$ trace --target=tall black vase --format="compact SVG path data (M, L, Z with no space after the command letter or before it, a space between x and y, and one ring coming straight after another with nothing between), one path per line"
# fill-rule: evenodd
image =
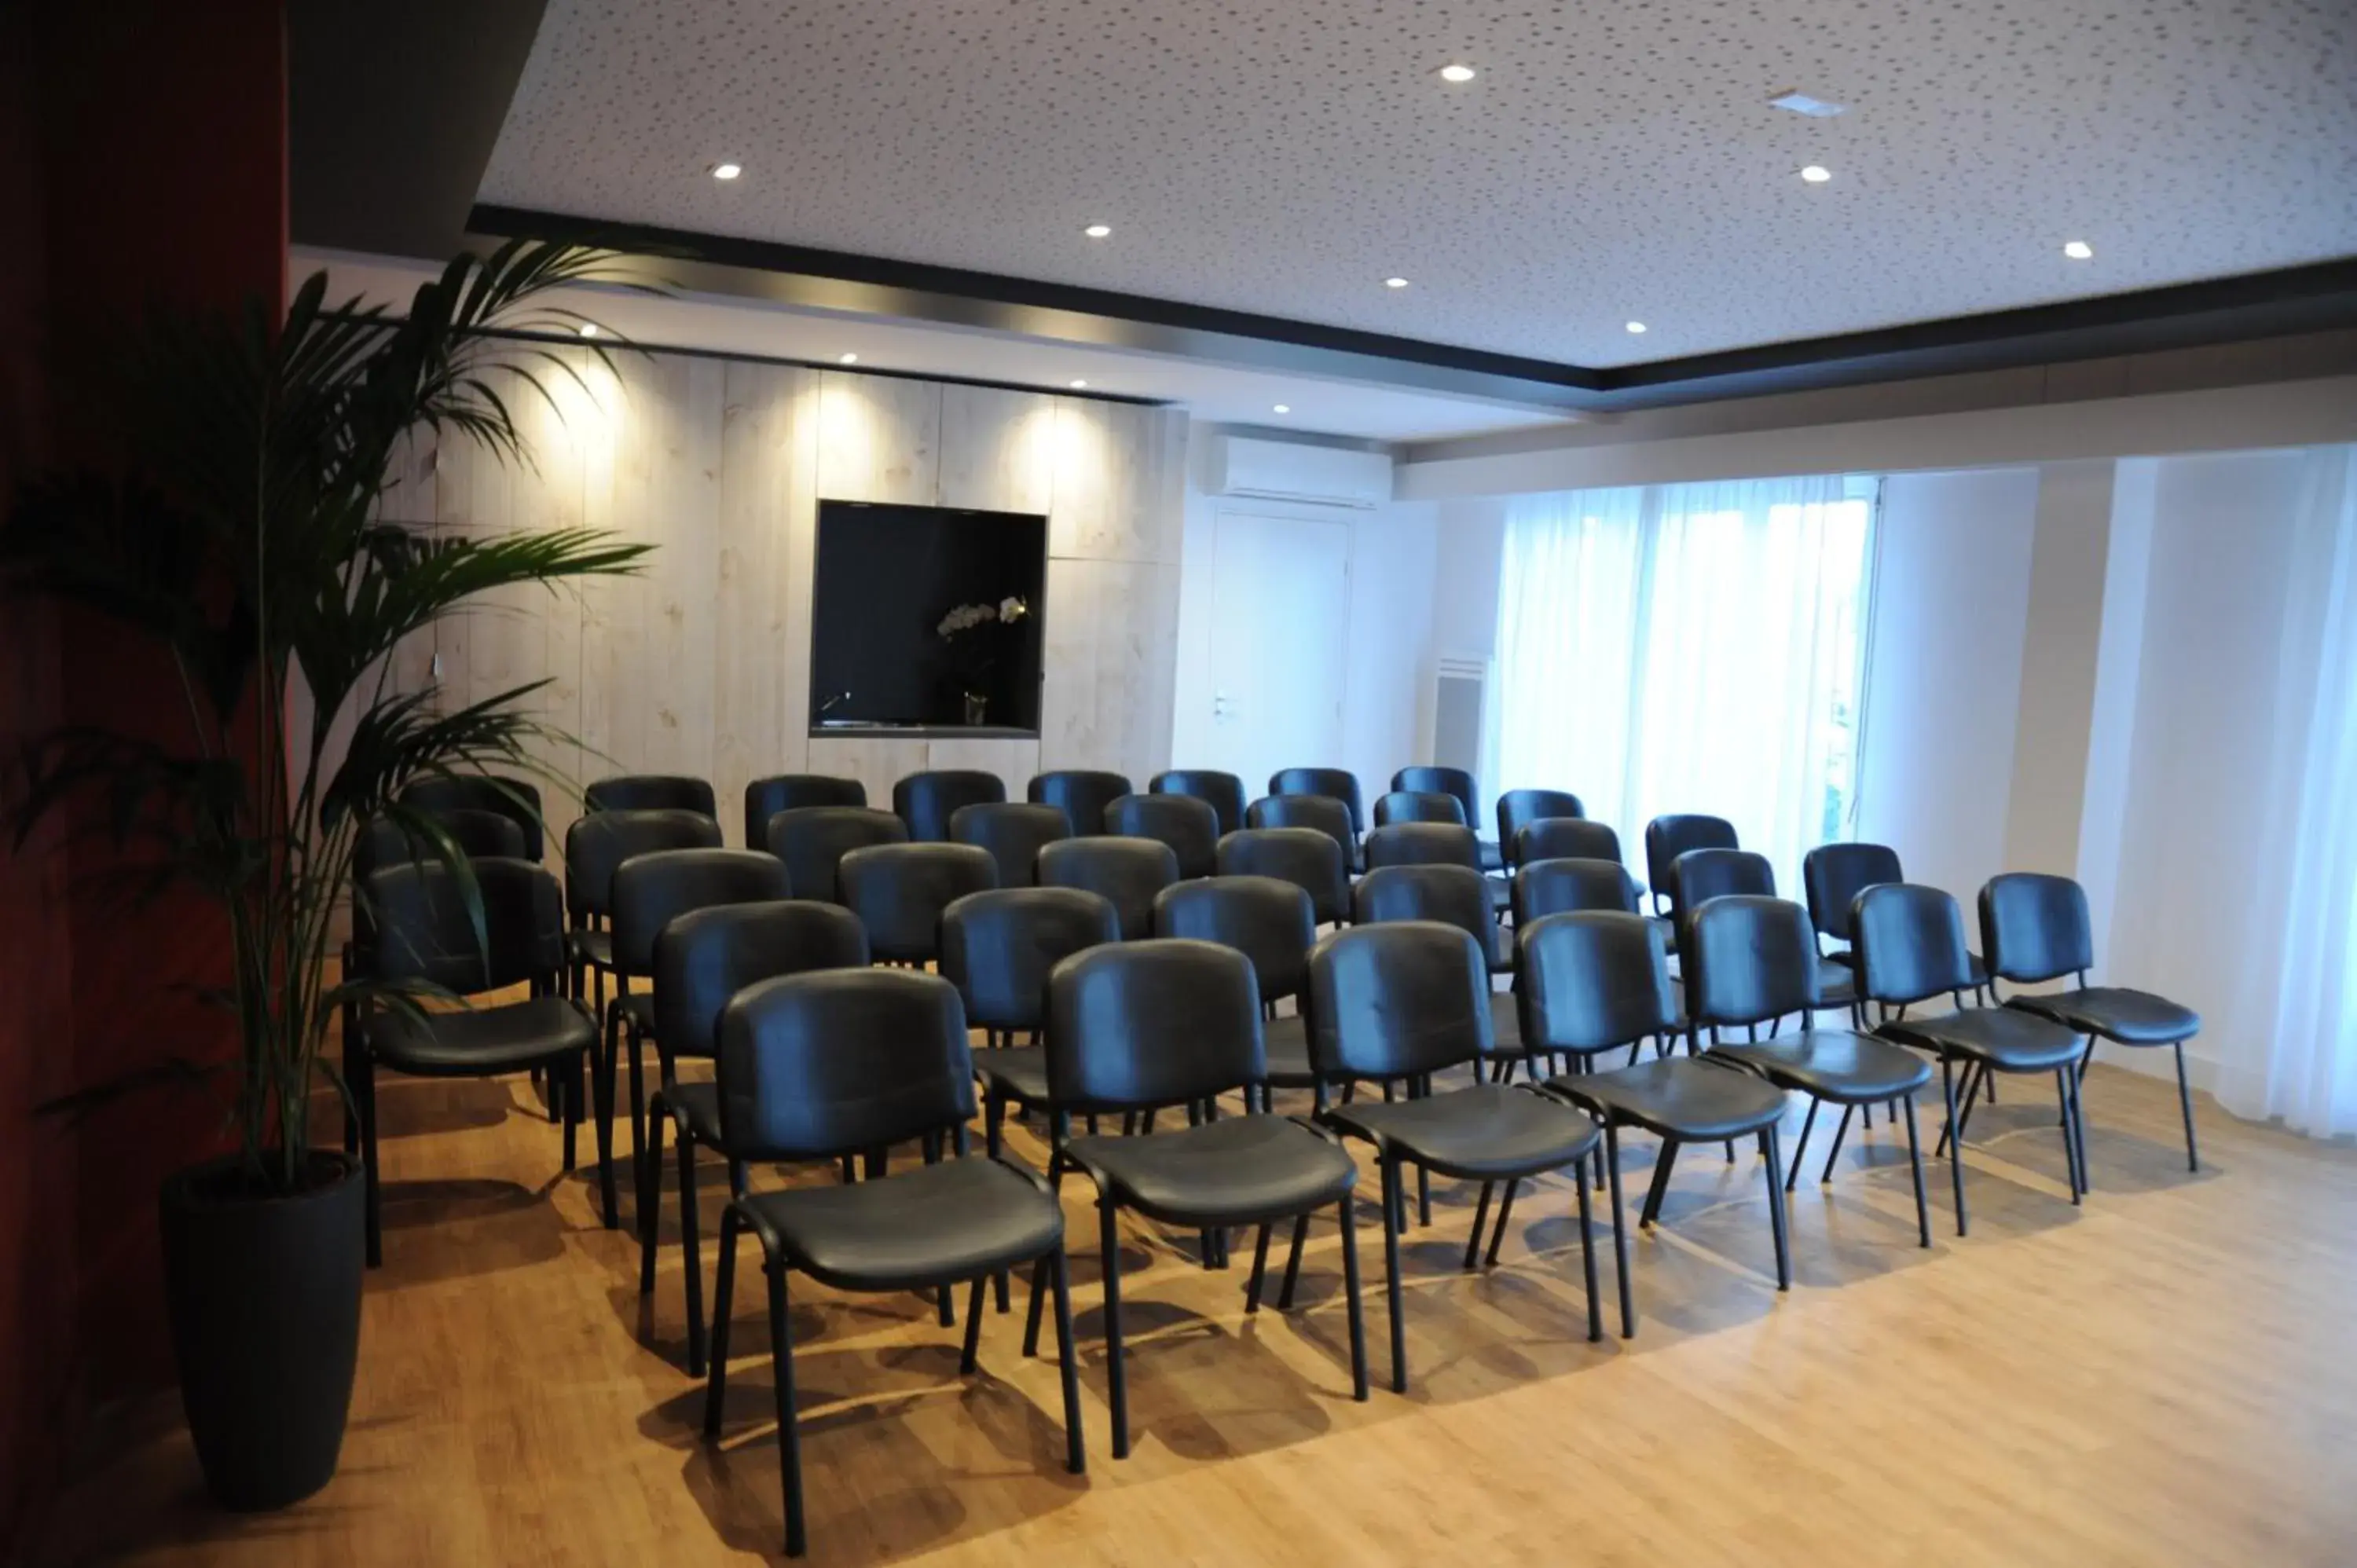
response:
M358 1163L336 1152L314 1151L311 1184L296 1195L257 1197L243 1191L233 1159L193 1167L167 1179L160 1197L167 1296L187 1416L209 1488L218 1503L236 1510L284 1508L320 1489L336 1471L356 1372L364 1256L364 1184Z

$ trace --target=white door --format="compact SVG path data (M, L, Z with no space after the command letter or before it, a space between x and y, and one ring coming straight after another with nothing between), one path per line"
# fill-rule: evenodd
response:
M1239 775L1250 798L1260 796L1273 772L1289 766L1341 766L1342 717L1348 666L1350 529L1347 522L1223 511L1218 518L1212 596L1213 755L1201 760L1177 758L1174 765L1218 768Z

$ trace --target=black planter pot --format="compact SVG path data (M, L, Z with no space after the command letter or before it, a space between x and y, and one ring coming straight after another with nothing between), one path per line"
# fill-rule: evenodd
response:
M364 1186L358 1163L338 1153L316 1151L311 1186L293 1196L253 1197L232 1159L198 1166L167 1179L160 1197L167 1295L187 1416L210 1490L222 1506L245 1511L285 1507L318 1490L336 1470L355 1377L363 1269Z

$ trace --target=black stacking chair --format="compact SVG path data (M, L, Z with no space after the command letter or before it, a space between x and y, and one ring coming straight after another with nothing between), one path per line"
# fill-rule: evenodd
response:
M846 853L837 869L841 900L865 925L874 962L921 967L939 959L942 912L958 897L997 887L996 864L989 852L971 844L932 843L876 845Z
M970 1026L984 1028L993 1047L975 1058L975 1073L984 1089L986 1147L994 1155L1000 1152L1005 1112L1009 1104L1046 1110L1049 1105L1045 1048L1039 1042L1046 1025L1046 982L1056 963L1078 950L1122 940L1118 912L1103 895L1075 887L1046 886L979 891L956 899L942 912L940 972L959 990ZM1012 1043L1019 1032L1031 1038L1026 1047Z
M1765 857L1755 853L1728 848L1706 848L1684 853L1673 863L1670 884L1673 928L1681 954L1691 914L1710 899L1733 896L1774 898L1777 895L1773 868ZM1865 1025L1857 1013L1857 996L1854 978L1847 967L1822 955L1816 960L1816 1007L1847 1009L1861 1028Z
M1308 828L1327 833L1340 847L1347 871L1357 871L1361 865L1358 833L1346 803L1328 796L1268 796L1251 803L1246 818L1248 829Z
M768 852L786 867L794 897L841 903L837 872L842 856L855 849L909 842L909 831L900 818L890 812L852 806L792 807L771 815L767 824L764 842Z
M1115 1458L1127 1456L1129 1439L1121 1315L1118 1211L1127 1208L1157 1223L1206 1232L1206 1262L1224 1254L1209 1233L1241 1226L1259 1227L1246 1312L1257 1311L1271 1224L1333 1207L1341 1224L1354 1399L1368 1394L1356 1251L1350 1208L1357 1166L1336 1141L1298 1122L1264 1114L1222 1117L1218 1097L1261 1085L1266 1076L1258 992L1250 961L1236 950L1207 942L1162 939L1089 949L1058 963L1049 980L1048 1055L1052 1098L1050 1181L1069 1168L1086 1173L1097 1188L1103 1273L1108 1386ZM1072 1113L1147 1113L1167 1107L1187 1107L1193 1126L1133 1136L1070 1137ZM1037 1332L1039 1293L1034 1286L1030 1329Z
M1165 887L1180 879L1177 855L1168 845L1156 839L1106 834L1098 838L1059 841L1042 848L1037 863L1040 886L1076 888L1099 894L1114 906L1122 940L1131 940L1151 934L1153 898Z
M618 866L635 855L670 850L721 847L719 825L708 815L683 810L597 811L575 820L565 836L565 895L569 971L575 996L594 993L593 1011L602 1019L607 1006L606 977L613 972L612 879Z
M1382 867L1423 865L1445 865L1463 866L1479 874L1480 859L1474 833L1469 827L1449 823L1419 822L1391 824L1370 831L1364 842L1365 863L1370 872Z
M1916 1118L1915 1093L1929 1081L1930 1069L1919 1057L1893 1044L1845 1030L1821 1030L1809 1026L1811 1012L1819 1005L1816 932L1801 906L1770 897L1730 896L1711 900L1694 911L1686 935L1684 984L1692 1028L1709 1031L1713 1043L1706 1054L1754 1070L1780 1090L1808 1094L1809 1111L1790 1159L1784 1189L1792 1191L1820 1105L1830 1102L1844 1109L1820 1181L1829 1182L1852 1116L1862 1107L1896 1100L1903 1104L1921 1247L1931 1245ZM1788 1035L1778 1030L1782 1019L1798 1014L1802 1026ZM1743 1027L1743 1042L1721 1041L1721 1029Z
M540 791L533 783L520 779L485 775L454 775L415 779L403 788L398 800L404 807L425 815L442 817L459 810L482 810L504 816L515 822L524 836L525 859L539 863L545 855L545 839Z
M710 1147L728 1158L731 1193L746 1194L746 1159L729 1148L722 1123L717 1081L681 1082L675 1069L680 1058L717 1060L719 1015L734 994L759 982L813 970L866 968L869 961L866 934L856 917L839 907L805 900L737 904L692 910L668 922L656 940L654 993L660 1085L649 1107L650 1144L640 1197L640 1295L651 1294L660 1228L659 1196L665 1121L675 1132L681 1239L684 1256L688 1372L700 1378L706 1369L695 1167L697 1148Z
M1376 799L1372 819L1377 828L1405 822L1429 822L1468 825L1461 802L1454 796L1444 792L1393 791Z
M1124 796L1106 808L1106 824L1113 835L1152 839L1168 845L1176 857L1181 879L1214 875L1216 868L1216 844L1223 831L1217 810L1202 798L1174 792L1170 793Z
M722 1218L704 1435L717 1442L724 1407L737 1234L748 1230L762 1245L789 1556L802 1555L807 1544L787 1275L798 1271L835 1290L867 1293L938 1290L972 1283L961 1370L976 1370L983 1282L1014 1266L1031 1262L1034 1295L1046 1284L1054 1292L1069 1471L1082 1474L1085 1465L1060 1206L1040 1176L1009 1162L960 1156L854 1185L805 1187L734 1197ZM964 1017L954 988L936 975L872 969L802 973L762 983L738 993L721 1015L719 1077L724 1142L748 1161L825 1161L910 1139L963 1141L974 1100Z
M1888 846L1859 843L1835 843L1818 846L1807 852L1803 861L1803 882L1810 916L1821 936L1834 939L1845 945L1825 956L1854 972L1857 957L1851 948L1850 912L1856 897L1868 886L1906 881L1899 854ZM1985 999L1986 969L1978 953L1968 953L1976 983L1975 999Z
M1695 814L1670 814L1656 817L1647 823L1644 834L1648 882L1652 895L1655 913L1667 913L1674 878L1673 867L1680 855L1691 850L1709 848L1735 849L1740 847L1734 827L1720 817Z
M591 813L621 811L653 810L676 810L698 812L708 817L716 817L716 799L710 781L691 776L665 775L624 775L606 778L587 785L584 791L585 811Z
M520 826L509 816L478 809L464 808L417 816L411 825L386 815L372 819L354 843L353 877L359 883L378 869L394 865L436 862L445 851L431 836L436 830L448 841L448 848L469 860L487 858L524 858L525 837Z
M798 808L827 806L865 807L867 802L864 785L856 779L813 774L783 774L749 781L744 790L745 847L758 849L768 844L768 821L779 812Z
M1522 789L1506 791L1498 798L1495 809L1500 844L1508 868L1516 865L1516 836L1524 826L1535 822L1556 818L1583 819L1586 813L1579 799L1569 792L1549 789Z
M1241 780L1233 774L1210 769L1178 769L1158 774L1149 782L1148 793L1157 796L1179 796L1199 799L1212 806L1218 818L1217 834L1238 830L1245 825L1246 795Z
M1940 1146L1950 1157L1959 1236L1967 1232L1960 1135L1968 1122L1975 1079L1990 1072L2055 1074L2072 1203L2082 1201L2084 1144L2074 1069L2082 1053L2081 1040L2070 1026L2010 1007L1965 1008L1962 998L1974 986L1961 912L1954 899L1941 890L1908 884L1885 884L1866 888L1854 902L1851 922L1862 1004L1871 1003L1877 1013L1876 1035L1936 1055L1941 1064L1946 1118ZM1933 1017L1907 1016L1904 1010L1945 993L1957 1010ZM1959 1060L1965 1065L1964 1118L1960 1118L1953 1068Z
M1512 862L1519 869L1536 862L1557 859L1578 859L1622 864L1621 849L1617 833L1609 824L1574 817L1545 817L1534 820L1518 830L1513 842Z
M345 1038L344 1075L355 1109L365 1183L365 1238L370 1266L382 1261L375 1072L380 1068L418 1077L490 1077L535 1068L547 1073L564 1104L564 1169L575 1165L576 1129L583 1116L585 1065L597 1048L597 1027L578 1003L562 993L565 962L561 897L554 878L535 864L521 859L484 858L468 865L479 898L481 938L461 879L447 865L410 863L384 866L371 873L362 889L373 929L371 973L385 983L417 983L471 997L525 984L529 999L427 1014L411 1003L379 1001L363 1013ZM611 1165L611 1081L598 1074L596 1108L601 1187L609 1216L615 1201Z
M945 769L917 772L895 781L892 793L892 810L908 827L908 837L913 842L949 842L951 817L963 805L1006 801L1005 783L996 774L969 769Z
M612 875L612 961L617 991L604 1013L605 1043L601 1064L609 1100L618 1049L628 1048L634 1176L644 1181L645 1128L642 1045L659 1038L660 1021L652 991L657 939L670 921L692 910L732 904L778 901L790 897L787 869L775 858L760 852L694 847L637 854L622 862ZM618 1224L609 1197L606 1222L608 1229Z
M1394 791L1448 793L1458 800L1463 809L1465 824L1474 826L1482 821L1478 783L1471 773L1460 768L1437 766L1416 766L1403 768L1394 773L1389 788ZM1481 843L1482 870L1495 872L1503 868L1501 846L1492 842Z
M1626 868L1617 861L1587 858L1552 857L1523 860L1512 885L1514 920L1519 928L1553 914L1597 910L1641 914L1639 890ZM1666 939L1668 929L1664 922L1661 927Z
M1563 1103L1523 1088L1487 1082L1441 1094L1415 1091L1439 1072L1460 1064L1479 1064L1492 1049L1487 962L1475 938L1450 925L1416 921L1338 931L1320 941L1311 959L1312 1058L1323 1075L1407 1084L1409 1099L1333 1106L1321 1114L1326 1124L1373 1144L1383 1179L1393 1389L1407 1391L1399 1236L1405 1229L1403 1165L1481 1185L1463 1268L1474 1268L1494 1185L1505 1184L1486 1262L1494 1267L1520 1182L1548 1172L1575 1166L1591 1342L1602 1337L1585 1163L1602 1137L1597 1123Z
M1644 1039L1673 1037L1680 1026L1663 951L1650 923L1640 916L1602 910L1547 916L1517 932L1524 1049L1572 1057L1575 1071L1548 1079L1544 1091L1589 1112L1604 1122L1623 1337L1633 1336L1635 1320L1620 1188L1619 1131L1623 1125L1642 1128L1663 1140L1639 1222L1649 1227L1657 1219L1677 1152L1685 1144L1756 1136L1765 1160L1779 1290L1790 1290L1790 1266L1777 1125L1784 1106L1783 1095L1761 1079L1729 1063L1666 1055L1644 1061L1633 1060ZM1594 1071L1595 1057L1621 1047L1631 1050L1631 1066Z
M951 817L950 836L953 843L981 847L990 854L996 866L999 887L1035 886L1037 852L1047 843L1071 836L1071 826L1061 807L1041 803L987 802L961 807Z
M1244 875L1275 877L1296 884L1310 897L1316 925L1347 921L1350 912L1350 882L1340 847L1329 834L1310 827L1250 828L1222 836L1216 849L1215 870L1220 877Z
M1352 832L1362 832L1366 824L1361 787L1355 775L1347 769L1322 768L1287 768L1273 775L1268 783L1269 797L1308 796L1324 797L1340 801L1348 809Z
M2087 972L2093 961L2091 922L2083 888L2072 879L2043 874L2010 873L1991 879L1979 895L1978 910L1984 948L1992 977L2019 984L2037 984L2071 976L2076 979L2072 991L2007 997L2005 1005L2061 1025L2090 1038L2087 1052L2079 1061L2074 1077L2083 1081L2095 1037L2130 1047L2170 1047L2174 1055L2190 1171L2199 1171L2197 1141L2182 1045L2201 1030L2201 1018L2190 1009L2143 990L2086 986ZM2087 1182L2083 1145L2081 1184Z
M1113 801L1134 791L1130 779L1119 773L1092 770L1060 770L1037 775L1028 781L1026 797L1032 802L1063 808L1074 836L1094 836L1105 833L1105 809Z
M1307 891L1291 881L1265 875L1225 874L1171 886L1157 896L1155 911L1155 936L1208 941L1234 949L1251 960L1262 1008L1265 1069L1261 1110L1273 1109L1265 1095L1273 1089L1318 1089L1319 1081L1309 1062L1303 1009L1309 951L1317 940L1314 904ZM1286 1000L1296 1004L1295 1012L1280 1016L1276 1008Z
M1353 923L1365 924L1402 921L1442 921L1458 927L1477 940L1491 975L1510 973L1515 966L1512 948L1491 917L1489 881L1481 874L1461 865L1415 864L1377 867L1359 881L1354 891ZM1506 1071L1523 1047L1514 1003L1511 993L1493 993L1491 998L1493 1050L1501 1059L1501 1071Z

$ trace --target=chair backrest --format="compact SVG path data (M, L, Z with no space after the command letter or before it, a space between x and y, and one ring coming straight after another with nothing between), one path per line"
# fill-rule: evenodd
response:
M1105 809L1112 801L1133 791L1131 781L1123 774L1094 770L1058 770L1037 775L1028 781L1026 797L1032 802L1061 807L1065 811L1073 836L1096 836L1106 832Z
M1004 780L993 773L970 769L925 770L901 778L892 786L893 811L905 823L912 842L949 842L951 817L959 807L971 804L1003 801L1006 799Z
M722 1129L731 1154L751 1160L825 1159L888 1145L963 1124L975 1112L972 1058L963 1009L955 987L935 974L870 968L814 971L762 982L737 993L721 1015L718 1073Z
M1269 780L1268 792L1271 797L1301 796L1321 796L1341 801L1348 810L1353 832L1361 831L1365 825L1361 789L1356 776L1347 769L1326 768L1290 768L1278 770Z
M1856 897L1851 912L1852 942L1858 956L1858 995L1889 1005L1905 1005L1943 993L1958 993L1972 988L1971 966L1962 912L1955 899L1941 889L1904 883L1871 886Z
M1637 886L1625 867L1615 860L1568 858L1524 859L1512 881L1513 915L1517 927L1556 914L1581 911L1612 911L1634 915L1641 912Z
M1042 847L1037 864L1040 886L1075 888L1096 893L1108 900L1115 908L1122 940L1133 940L1151 935L1154 897L1165 887L1179 880L1179 865L1174 850L1157 839L1124 835L1108 835L1060 841Z
M1155 936L1209 941L1236 949L1253 962L1258 995L1264 1004L1298 995L1306 977L1308 954L1317 939L1315 917L1308 893L1292 882L1263 875L1224 875L1173 885L1157 896L1155 908Z
M1677 1013L1663 949L1645 916L1618 911L1583 911L1546 916L1518 929L1518 1004L1521 1037L1525 1050L1589 1053L1629 1045L1674 1028Z
M1359 834L1345 803L1331 797L1305 795L1263 797L1248 807L1245 831L1286 828L1309 829L1324 832L1337 843L1347 869L1357 866Z
M1035 886L1037 852L1046 844L1072 835L1063 808L1047 803L980 802L961 807L951 816L950 835L953 843L981 847L990 854L996 865L999 887Z
M612 875L612 950L618 974L650 978L653 972L655 942L665 925L690 910L730 904L784 900L791 896L787 868L774 857L761 852L716 848L690 848L640 854L622 861Z
M1531 822L1555 818L1585 818L1584 806L1577 796L1566 791L1534 789L1521 789L1505 791L1496 801L1495 812L1501 852L1512 865L1513 850L1519 832Z
M1351 928L1327 935L1310 954L1308 1042L1312 1067L1320 1077L1384 1080L1426 1074L1487 1056L1494 1049L1488 963L1477 940L1455 926L1438 921L1411 920Z
M968 843L911 843L865 847L845 853L837 868L841 902L857 916L867 930L872 957L880 961L920 963L938 958L942 913L957 898L997 886L996 864L987 851Z
M651 774L613 776L591 783L583 790L586 812L649 810L677 810L699 812L708 817L716 816L716 799L710 781L692 776Z
M671 850L721 847L719 825L708 815L686 810L653 809L597 811L575 820L565 835L565 896L568 914L576 918L611 915L612 881L616 868L632 856Z
M1176 857L1180 877L1189 878L1212 875L1216 868L1216 846L1222 831L1217 810L1205 799L1180 793L1124 795L1106 807L1106 824L1114 835L1154 839L1169 846Z
M1419 864L1378 867L1361 879L1354 889L1353 922L1362 924L1405 921L1439 921L1456 926L1476 940L1489 962L1495 968L1502 957L1487 878L1479 871L1455 865Z
M1696 908L1711 898L1737 895L1773 897L1776 892L1772 867L1763 855L1736 849L1708 848L1684 852L1673 864L1670 886L1673 916L1682 935L1688 918Z
M1469 825L1462 804L1454 795L1437 791L1405 791L1394 790L1379 797L1373 806L1373 820L1377 827L1406 822L1430 822Z
M463 884L451 867L436 863L404 863L377 869L361 886L375 935L371 968L374 977L390 981L422 980L466 995L528 983L539 989L551 985L565 968L565 942L561 898L554 878L537 864L523 859L487 858L469 862L467 868L479 893L486 945L479 938Z
M1051 1098L1074 1110L1146 1108L1206 1099L1265 1079L1266 1073L1260 999L1249 960L1234 949L1205 941L1159 939L1092 948L1060 961L1049 976L1047 1062Z
M939 972L959 989L970 1026L1010 1030L1035 1030L1045 1026L1047 978L1056 964L1075 951L1121 940L1120 917L1110 900L1099 894L1074 887L1037 886L971 892L951 903L942 913Z
M1818 931L1845 942L1850 939L1849 913L1856 897L1868 886L1905 880L1897 851L1884 845L1860 843L1836 843L1820 845L1809 851L1803 858L1803 886L1809 914Z
M1449 823L1418 822L1390 824L1369 832L1364 843L1365 863L1370 871L1380 867L1426 865L1459 865L1478 873L1480 868L1479 842L1470 827Z
M718 1023L723 1009L737 993L761 981L815 970L866 968L870 959L864 929L851 913L836 906L798 899L710 907L692 910L671 920L657 936L653 971L657 1038L665 1057L716 1057Z
M1576 859L1621 862L1621 849L1616 831L1608 824L1579 818L1548 817L1527 822L1515 833L1509 862L1518 867L1550 859Z
M529 781L487 774L415 779L400 791L400 803L414 811L437 816L461 809L485 810L513 820L524 836L526 860L542 861L546 852L540 790Z
M1458 768L1426 765L1400 768L1393 777L1389 789L1395 791L1447 793L1456 797L1463 807L1465 822L1469 826L1480 819L1480 809L1478 782L1470 772Z
M1654 817L1646 826L1644 836L1648 884L1657 896L1667 897L1673 885L1674 864L1680 855L1694 849L1740 847L1733 826L1722 818L1697 814L1670 814Z
M766 844L769 820L778 812L797 808L824 806L865 807L867 803L865 786L858 779L811 774L783 774L753 780L746 785L744 794L745 846L759 849Z
M1309 897L1315 923L1323 924L1346 920L1350 911L1350 885L1342 847L1331 835L1318 829L1307 827L1253 827L1222 836L1216 849L1217 875L1275 877L1295 884Z
M1820 999L1815 929L1799 904L1767 897L1737 895L1715 898L1693 911L1682 948L1681 968L1690 1020L1698 1026L1758 1024L1815 1008Z
M854 849L909 841L906 824L894 813L862 807L840 806L790 807L770 816L764 833L767 851L786 866L794 897L841 903L837 874L841 857Z
M2093 961L2090 912L2083 886L2071 878L2046 874L2006 873L1990 879L1978 896L1979 926L1988 971L1994 977L2031 984L2091 969Z
M478 809L463 808L444 812L412 814L419 820L414 829L388 815L373 818L354 845L353 877L358 882L382 866L409 863L439 861L440 852L427 832L434 829L446 836L459 854L469 859L492 857L524 858L525 841L522 829L508 816Z
M1149 794L1191 797L1211 804L1218 818L1217 833L1242 829L1247 799L1241 779L1231 773L1209 769L1176 769L1158 774L1149 782Z

